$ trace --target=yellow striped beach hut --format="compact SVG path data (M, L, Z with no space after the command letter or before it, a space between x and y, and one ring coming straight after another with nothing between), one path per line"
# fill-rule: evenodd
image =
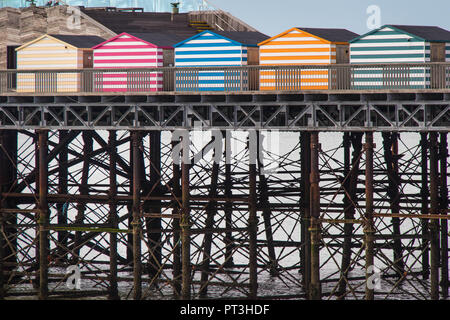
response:
M357 37L356 33L343 29L305 28L295 27L264 41L258 44L260 48L260 66L320 65L340 64L349 63L349 41ZM286 67L278 70L261 70L260 75L260 90L326 90L330 88L330 76L328 70L310 68L299 71L290 70Z
M75 92L80 91L81 87L80 74L67 72L21 72L21 70L51 70L93 68L93 52L92 47L100 43L105 42L103 38L95 36L71 35L53 35L45 34L17 48L17 67L18 71L17 80L17 92Z

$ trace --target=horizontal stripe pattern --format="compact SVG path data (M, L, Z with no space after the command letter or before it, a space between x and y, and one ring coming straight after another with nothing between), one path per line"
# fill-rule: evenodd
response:
M260 47L260 64L268 66L297 65L326 65L336 63L336 46L297 29L293 30L271 40ZM291 90L328 89L328 70L312 70L292 71L261 71L260 76L260 86L261 90Z
M32 69L77 69L83 67L83 51L48 36L45 36L40 39L24 47L17 51L17 70ZM17 77L17 92L36 92L40 91L57 92L74 92L79 90L79 85L80 75L72 73L34 74L21 73Z
M350 64L403 63L426 63L427 43L410 35L390 27L384 27L366 36L362 37L350 44ZM390 68L371 69L358 69L352 71L353 86L357 89L380 89L391 86L402 87L406 88L413 87L426 87L426 72L423 68L406 71L405 70Z
M426 45L424 42L417 39L408 34L400 32L390 27L385 27L369 35L363 37L350 44L350 62L356 64L385 63L425 63Z
M247 47L239 45L235 42L230 41L217 35L212 32L205 32L194 38L181 44L175 48L175 67L212 67L243 66L247 65ZM197 91L221 91L246 90L248 87L248 72L227 73L219 71L201 72L196 73L184 72L176 73L176 91L183 91L194 90Z
M127 34L123 34L113 38L94 49L94 68L98 69L107 68L111 69L118 68L150 68L163 67L163 49ZM105 91L109 92L116 91L161 91L163 87L162 73L153 72L127 73L110 73L98 74L94 79L94 87L96 91Z

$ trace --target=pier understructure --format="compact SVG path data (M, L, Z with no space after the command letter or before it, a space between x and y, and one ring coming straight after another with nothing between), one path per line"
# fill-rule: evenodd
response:
M385 92L349 93L289 93L277 92L144 94L124 95L8 95L0 97L0 297L10 299L25 296L46 299L101 297L112 299L224 299L447 299L449 291L448 169L448 133L450 125L450 92Z

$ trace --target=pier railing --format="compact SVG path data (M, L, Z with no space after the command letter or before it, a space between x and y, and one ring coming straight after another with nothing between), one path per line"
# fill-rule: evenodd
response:
M185 67L122 69L74 69L30 70L0 70L0 94L17 93L37 93L41 94L62 93L103 93L107 92L130 93L140 92L144 93L166 91L164 92L229 91L259 91L350 90L383 90L416 89L432 90L441 89L450 89L450 63L429 63L419 64L327 65L265 66L221 67Z

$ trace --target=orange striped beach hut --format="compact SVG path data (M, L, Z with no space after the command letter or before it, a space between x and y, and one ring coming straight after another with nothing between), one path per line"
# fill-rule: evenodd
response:
M345 64L349 63L349 41L360 35L344 29L305 28L295 27L264 41L258 44L260 48L260 66L272 66L266 70L262 69L260 73L260 90L326 90L332 87L332 77L327 69L315 69L310 67L306 67L301 69L287 67L302 65L306 66L315 65ZM280 66L280 68L271 68L274 66Z

